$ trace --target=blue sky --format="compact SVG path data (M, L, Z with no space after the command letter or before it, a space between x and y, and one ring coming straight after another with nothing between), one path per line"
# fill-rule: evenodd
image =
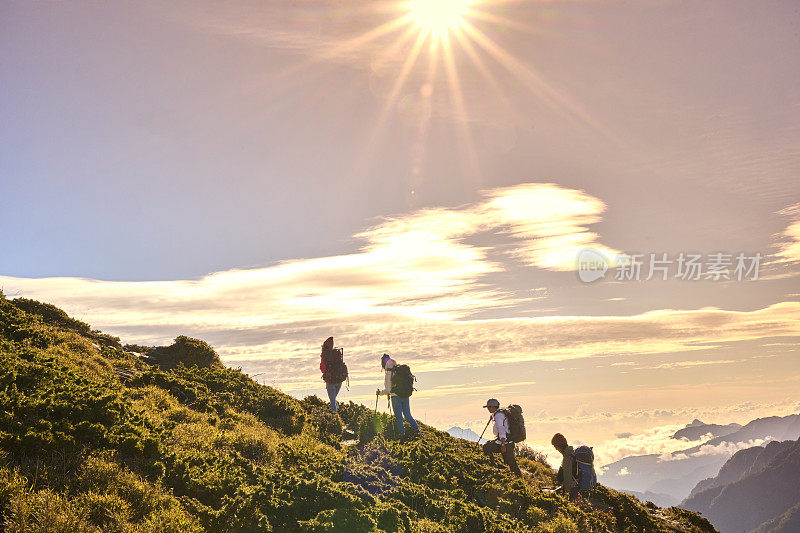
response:
M165 343L182 333L212 341L228 363L253 372L272 371L269 381L295 394L322 393L313 370L318 343L332 333L346 346L356 372L351 398L365 399L374 387L374 356L387 351L409 359L427 382L417 405L440 426L481 417L448 391L467 381L477 396L504 389L541 415L541 434L561 424L603 439L615 431L679 422L697 412L726 421L795 407L800 244L800 71L796 68L800 15L792 2L472 2L463 22L438 39L424 35L405 3L323 2L133 3L7 1L0 4L0 230L0 283L6 293L47 300L130 342ZM581 248L644 253L762 253L765 261L759 281L580 282L570 258ZM604 376L582 382L580 398L569 389L573 373ZM601 413L617 416L619 428L611 428Z

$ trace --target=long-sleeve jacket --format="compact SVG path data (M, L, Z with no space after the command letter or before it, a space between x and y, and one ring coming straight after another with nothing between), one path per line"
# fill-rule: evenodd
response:
M386 395L395 396L397 394L391 393L391 383L392 369L396 366L396 362L392 359L388 359L385 365L385 370L384 389L379 392L380 395Z
M567 446L565 450L562 453L562 462L561 467L563 479L561 485L561 487L565 494L569 494L573 486L577 485L577 480L574 479L573 474L575 467L574 463L575 461L574 450L572 446Z
M493 432L496 438L495 440L499 441L500 439L505 438L507 443L511 442L509 431L509 423L507 417L502 412L498 410L492 416L494 423L493 428Z

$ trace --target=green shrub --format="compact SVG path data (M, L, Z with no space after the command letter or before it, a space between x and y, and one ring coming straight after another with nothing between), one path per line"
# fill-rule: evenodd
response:
M354 512L342 509L327 509L319 512L315 518L311 520L299 522L300 531L311 533L321 533L325 532L338 533L367 533L375 531L377 525L375 521L368 513L358 510Z
M200 367L216 366L223 367L219 357L210 345L203 341L183 336L178 336L172 345L165 347L158 347L150 350L145 354L158 361L159 366L165 370L169 370L174 368L181 364L187 367L195 366Z
M84 322L71 318L62 310L50 304L43 303L38 301L24 298L17 298L12 301L13 306L31 315L37 316L45 323L54 327L73 331L85 335L90 333L90 326Z
M329 404L323 401L316 396L307 396L301 403L305 416L306 423L310 431L321 441L327 444L338 447L342 437L343 429L341 420L337 414L331 412Z

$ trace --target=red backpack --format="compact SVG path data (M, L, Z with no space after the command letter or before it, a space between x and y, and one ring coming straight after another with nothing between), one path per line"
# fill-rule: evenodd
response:
M323 361L325 365L325 371L322 377L325 382L334 384L341 383L347 380L348 376L348 371L347 366L343 360L343 348L332 348L324 350L323 357Z

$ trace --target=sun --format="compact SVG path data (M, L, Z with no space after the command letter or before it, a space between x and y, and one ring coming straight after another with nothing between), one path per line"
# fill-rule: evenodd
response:
M629 146L589 113L577 102L553 85L534 67L519 59L490 36L498 30L526 32L544 38L552 36L550 32L509 15L507 7L525 0L384 0L368 3L377 15L392 14L377 25L329 47L316 59L306 62L299 70L326 59L337 60L351 56L359 50L369 54L369 64L376 79L384 77L386 84L380 88L384 102L367 138L367 145L359 158L358 167L362 167L380 136L383 128L396 109L405 121L408 117L400 112L415 105L420 109L417 147L415 158L425 159L428 122L434 106L449 106L442 116L454 117L457 128L457 141L464 156L464 166L479 178L481 170L470 126L471 121L464 90L465 83L481 83L493 92L493 97L508 115L516 115L496 67L500 67L529 90L540 103L561 115L575 119L623 147ZM363 7L354 8L353 17L363 15ZM386 70L397 67L396 74L385 76ZM471 73L462 79L461 69L471 69ZM360 0L345 0L355 5L362 6ZM442 78L440 64L444 71L444 83L437 80ZM419 66L426 58L427 68ZM414 169L419 168L420 162L414 162ZM486 32L487 27L496 31Z
M469 12L469 6L473 0L410 0L407 5L413 20L424 34L430 34L434 37L440 39L446 38L449 32L460 28L465 23L465 17Z

